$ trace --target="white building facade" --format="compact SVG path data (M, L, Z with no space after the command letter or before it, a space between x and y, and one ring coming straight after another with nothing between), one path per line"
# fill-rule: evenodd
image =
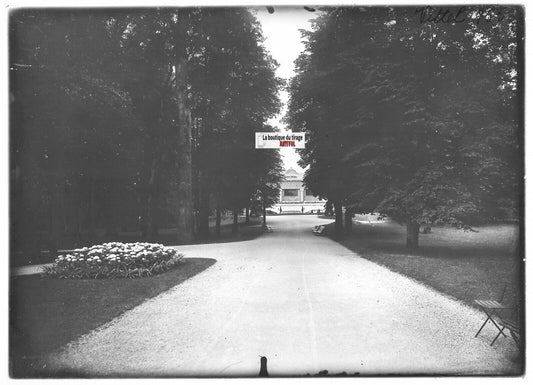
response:
M291 168L285 172L284 180L281 183L281 187L279 193L279 203L272 206L272 210L279 214L288 213L317 213L324 212L324 206L326 202L314 196L310 190L306 189L303 183L303 174L299 173L295 170Z

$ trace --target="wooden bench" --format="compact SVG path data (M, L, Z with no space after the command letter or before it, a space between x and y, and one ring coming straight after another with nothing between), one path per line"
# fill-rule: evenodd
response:
M325 226L323 225L318 225L313 228L313 233L316 235L322 235L325 229Z

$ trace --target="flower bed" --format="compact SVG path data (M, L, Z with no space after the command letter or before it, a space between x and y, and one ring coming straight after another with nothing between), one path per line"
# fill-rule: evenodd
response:
M175 249L158 244L146 243L128 243L112 242L74 250L67 254L58 256L52 266L44 268L44 275L62 278L125 278L144 277L161 273L170 269L177 265L183 257Z

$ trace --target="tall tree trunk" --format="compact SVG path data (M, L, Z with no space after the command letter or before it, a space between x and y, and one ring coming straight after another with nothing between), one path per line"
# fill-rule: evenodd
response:
M118 198L113 188L115 187L112 182L107 181L106 186L105 209L104 218L105 232L105 236L111 239L115 239L118 235L117 216L116 214L118 209L116 206Z
M87 225L88 241L92 244L95 240L94 206L95 200L95 184L94 179L90 176L89 185L89 196L87 208Z
M67 208L66 195L67 195L65 191L61 194L61 215L62 221L63 233L68 235L70 230L69 225L68 211Z
M17 155L12 152L10 158L12 170L9 188L10 188L10 240L9 244L10 252L10 258L11 262L15 262L17 253L15 252L21 251L23 246L29 244L25 240L24 234L25 236L30 228L24 210L24 200L22 199L23 193L22 174L21 169L15 162ZM15 127L13 116L12 113L10 117L11 123L11 127Z
M152 206L153 198L151 192L147 192L143 199L142 207L141 230L141 234L142 238L146 241L153 241L153 213Z
M114 211L112 207L108 207L108 210L106 210L105 225L105 233L106 237L108 237L112 239L116 238L118 235L118 228L116 218Z
M217 202L216 213L216 217L215 228L216 236L218 237L220 236L221 224L221 209L219 204Z
M408 248L418 248L419 242L419 238L420 224L412 221L408 221L407 224L407 233L406 244Z
M178 241L182 243L187 243L193 241L195 234L192 181L192 154L191 133L192 125L190 109L188 105L188 100L187 82L188 78L187 69L187 53L185 45L187 21L185 20L187 16L185 10L180 10L179 15L180 20L175 40L178 46L175 48L176 56L175 76L176 84L176 93L178 116L178 142L177 146L178 160L178 204L177 235Z
M139 222L141 235L141 239L146 240L148 235L147 226L148 209L147 208L148 206L147 195L143 195L140 200L141 210L141 214Z
M344 216L344 222L345 232L348 234L350 234L352 230L352 220L353 212L354 210L350 208L346 208Z
M158 159L154 158L150 165L150 172L145 193L143 205L142 232L142 237L147 241L153 241L155 237L154 225L155 207L156 207L154 193L155 195L155 187L156 175L158 168Z
M62 228L61 213L61 204L60 200L61 196L64 192L61 188L59 178L53 177L51 178L52 182L51 191L49 212L50 234L50 240L47 246L52 254L55 255L60 247L61 243ZM43 245L38 245L41 251Z
M263 199L262 204L262 211L263 221L262 226L265 227L267 226L266 219L266 205Z
M517 136L521 138L524 137L525 123L525 64L524 17L525 8L517 8L516 32L517 44L516 52L517 62L517 83L518 131ZM525 265L524 261L525 243L525 231L519 231L519 240L517 243L517 256L519 256L519 283L523 288L525 284ZM525 189L525 178L520 178L518 202L519 213L525 213L525 199L524 195ZM518 171L518 175L525 175L524 148L525 141L519 141L519 152L522 156ZM519 320L519 330L525 330L525 319L524 306L518 306L518 311L517 318ZM520 229L525 229L525 215L519 215ZM521 354L521 368L525 368L525 355ZM523 338L518 341L523 347ZM524 299L521 294L520 299Z
M335 217L335 233L338 235L342 234L343 228L343 220L342 205L340 201L335 201L334 203Z
M65 192L64 184L65 176L63 173L57 173L57 171L62 170L65 161L65 157L63 151L56 149L56 151L52 152L46 163L50 168L44 168L48 171L52 171L50 178L51 184L50 195L50 235L49 248L51 253L56 254L61 244L62 233L61 228L61 197ZM58 82L53 89L55 94L55 105L57 113L56 119L56 123L60 128L60 132L64 132L67 118L67 114L63 105L63 92ZM56 139L61 141L61 138Z
M83 239L82 240L83 220L83 211L80 199L76 199L78 200L74 201L76 205L74 211L74 222L75 220L73 231L71 237L73 239L75 246L77 246L82 243Z
M154 242L157 235L157 227L155 222L156 220L156 199L154 195L155 191L151 189L148 211L149 213L147 225L147 238L149 242Z
M198 219L199 223L198 230L200 235L204 237L209 237L209 212L210 214L209 199L210 197L209 192L205 186L205 184L200 181L199 186L200 191L199 192L199 212Z
M238 231L238 215L239 211L237 209L233 209L233 220L232 233L237 233Z

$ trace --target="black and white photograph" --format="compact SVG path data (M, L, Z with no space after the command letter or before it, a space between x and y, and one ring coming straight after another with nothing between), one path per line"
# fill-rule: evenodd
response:
M279 3L131 4L7 6L6 11L7 192L8 338L7 374L11 379L116 378L251 378L392 377L524 377L526 373L525 116L525 6L516 4L429 4Z

